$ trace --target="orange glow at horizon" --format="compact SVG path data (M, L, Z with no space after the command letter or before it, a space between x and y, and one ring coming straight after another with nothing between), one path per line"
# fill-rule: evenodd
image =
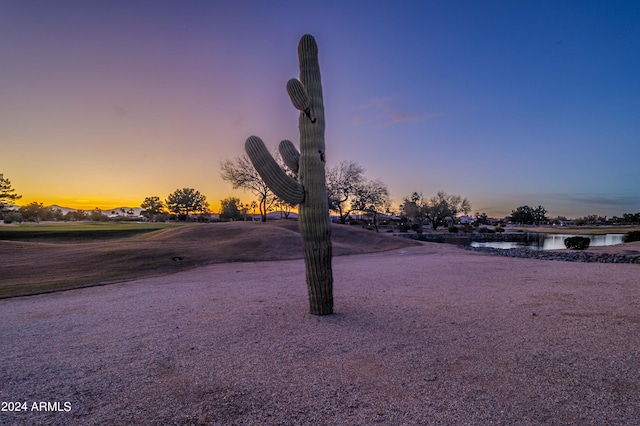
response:
M35 202L40 203L47 207L54 205L65 208L89 211L98 208L105 212L124 207L127 208L139 208L146 197L155 196L153 195L148 195L141 198L124 197L120 198L108 197L99 197L49 196L38 197L24 195L16 204L22 206ZM250 194L231 190L223 194L217 194L212 199L205 194L209 206L209 210L214 213L218 213L221 208L220 200L229 197L235 197L240 199L244 203L250 203L253 198ZM168 195L160 196L160 199L164 202Z

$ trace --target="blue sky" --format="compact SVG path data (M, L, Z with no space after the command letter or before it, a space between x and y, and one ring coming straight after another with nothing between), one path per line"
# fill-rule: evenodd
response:
M413 1L313 1L0 1L0 169L27 202L34 201L89 208L140 204L146 195L165 197L179 187L195 187L214 204L231 194L250 202L250 194L232 190L219 176L219 161L243 154L244 139L255 133L274 149L282 138L297 141L297 114L283 89L287 80L298 75L296 45L302 33L314 34L319 45L327 123L326 138L328 166L350 159L365 167L367 176L387 182L396 205L414 190L430 196L441 190L469 198L474 211L501 216L522 205L544 205L552 216L617 215L640 210L640 3L635 1L461 1L457 2Z

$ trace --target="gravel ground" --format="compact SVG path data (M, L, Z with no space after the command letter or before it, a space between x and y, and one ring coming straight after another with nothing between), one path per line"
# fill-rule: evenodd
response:
M511 257L528 258L546 260L553 260L573 262L621 263L631 263L640 264L640 252L633 250L629 250L630 254L626 254L622 249L617 252L611 253L603 251L553 250L538 250L526 248L517 248L503 249L488 247L459 246L459 248L502 256Z
M321 317L308 315L303 261L218 264L167 276L38 296L0 300L0 399L5 410L13 400L26 404L27 411L0 411L0 424L33 425L119 424L154 425L252 425L275 424L351 425L355 424L564 425L640 424L640 294L639 265L563 262L490 256L445 245L427 244L419 247L383 253L334 258L336 315Z

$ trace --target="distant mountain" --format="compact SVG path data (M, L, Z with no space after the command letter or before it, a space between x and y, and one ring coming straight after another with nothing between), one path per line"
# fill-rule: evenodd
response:
M120 207L116 207L118 208L106 209L102 209L103 213L110 216L110 215L129 216L128 212L131 210L133 211L133 215L140 215L143 210L142 208ZM124 209L124 214L123 212Z
M77 210L75 209L74 209L57 205L56 206L55 204L48 207L54 210L60 209L58 210L60 210L65 214L69 212L73 212Z
M113 217L122 216L120 217L140 216L143 209L138 207L137 208L125 207L116 207L118 208L106 209L101 209L103 214L107 216ZM76 209L54 204L47 207L53 210L60 210L64 215L70 212L74 212L77 210L81 210L85 212L90 212L95 209ZM3 209L10 210L17 210L22 206L10 204L5 204ZM134 213L129 214L130 210Z
M129 216L128 212L133 209L133 215L139 215L143 209L139 208L123 207L116 207L118 208L106 209L101 208L103 214L109 216L113 215L120 216ZM64 213L73 212L79 210L77 209L61 206L54 204L55 205L48 206L54 210L59 209ZM90 212L95 209L80 209L86 212ZM124 213L121 211L124 210Z

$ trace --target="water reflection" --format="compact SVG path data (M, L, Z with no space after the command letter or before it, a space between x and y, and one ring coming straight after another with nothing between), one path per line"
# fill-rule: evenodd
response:
M578 235L566 234L537 234L537 238L531 238L529 242L508 242L504 241L498 242L472 242L471 247L489 247L502 249L517 248L522 248L522 247L539 250L544 250L565 249L564 240L569 237L573 237ZM624 234L600 234L598 235L580 235L591 239L590 247L595 246L607 246L611 245L622 244Z

